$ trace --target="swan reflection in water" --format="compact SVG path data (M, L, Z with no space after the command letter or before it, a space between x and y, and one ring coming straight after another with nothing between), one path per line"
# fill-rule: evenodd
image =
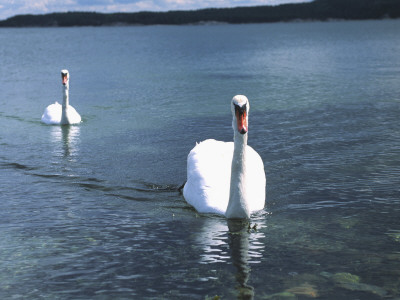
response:
M54 152L57 156L61 156L65 158L70 157L76 155L79 149L78 146L79 142L80 130L80 126L70 126L52 126L51 135L51 140L57 144L55 148L54 147Z
M233 220L206 219L202 230L197 237L199 243L202 243L204 250L200 262L204 264L223 263L227 263L231 262L236 268L236 272L235 276L237 284L237 299L253 299L254 295L254 290L252 286L248 285L251 270L250 265L260 263L263 255L264 245L260 240L265 237L263 233L256 229L253 229L254 223L249 227L250 224L248 220ZM258 223L258 229L262 228L263 224Z

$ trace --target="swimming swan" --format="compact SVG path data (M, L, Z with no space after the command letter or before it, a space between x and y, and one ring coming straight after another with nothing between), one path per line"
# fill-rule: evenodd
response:
M232 99L231 107L233 118L232 125L234 132L234 142L225 142L208 139L198 144L190 151L187 161L187 181L183 190L184 199L200 213L213 213L223 215L230 219L243 218L249 218L251 213L263 209L265 204L265 194L266 180L263 162L260 156L254 149L247 145L248 133L248 123L249 101L244 95L237 95Z
M69 74L68 70L62 70L61 73L62 80L63 98L62 106L57 102L46 107L46 108L42 116L41 121L46 124L52 125L57 124L63 125L72 124L76 124L81 122L81 117L77 111L69 103Z

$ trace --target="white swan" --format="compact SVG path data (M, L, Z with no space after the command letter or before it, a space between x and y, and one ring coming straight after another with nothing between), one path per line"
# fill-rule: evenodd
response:
M223 142L210 139L197 144L189 153L187 161L187 181L183 190L184 199L200 213L212 213L224 215L228 218L249 218L251 213L263 209L265 204L265 191L266 181L264 167L261 157L254 149L247 145L248 133L248 121L249 103L247 98L242 95L237 95L232 99L231 106L233 117L232 125L234 132L234 142Z
M62 81L63 99L62 106L57 102L46 107L46 108L41 118L41 121L46 124L52 125L57 124L63 125L72 124L76 124L81 122L81 117L77 111L69 103L69 74L68 70L62 70L61 73Z

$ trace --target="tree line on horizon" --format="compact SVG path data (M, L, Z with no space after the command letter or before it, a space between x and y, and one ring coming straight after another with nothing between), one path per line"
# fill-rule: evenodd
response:
M54 13L39 15L19 15L0 21L0 27L44 27L93 26L130 25L172 25L195 24L206 22L217 22L234 24L280 22L299 20L315 20L324 21L333 19L354 20L393 18L400 18L400 0L315 0L311 2L294 4L284 4L276 6L261 6L226 8L214 8L186 11L150 12L146 11L133 13L112 13L78 12Z

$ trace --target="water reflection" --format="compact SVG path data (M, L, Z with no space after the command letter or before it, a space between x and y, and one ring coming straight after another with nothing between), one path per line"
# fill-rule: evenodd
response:
M56 156L61 156L65 158L76 155L79 149L78 146L79 142L80 130L80 126L52 126L51 137L52 141L56 143L60 147L54 147L54 152L58 155Z
M249 263L250 259L249 254L249 238L251 227L247 221L235 220L228 220L229 236L229 244L231 252L231 257L233 264L237 270L236 279L238 283L238 299L253 299L254 295L254 291L253 287L247 284L250 274L250 270Z
M248 284L251 271L250 264L256 264L261 262L261 258L263 255L264 245L259 239L264 238L264 234L258 230L262 227L262 224L251 224L246 220L231 220L207 219L204 224L202 231L198 236L198 242L202 243L204 251L201 258L201 263L205 264L224 263L232 263L236 270L235 278L237 283L236 289L238 299L254 299L254 288Z

